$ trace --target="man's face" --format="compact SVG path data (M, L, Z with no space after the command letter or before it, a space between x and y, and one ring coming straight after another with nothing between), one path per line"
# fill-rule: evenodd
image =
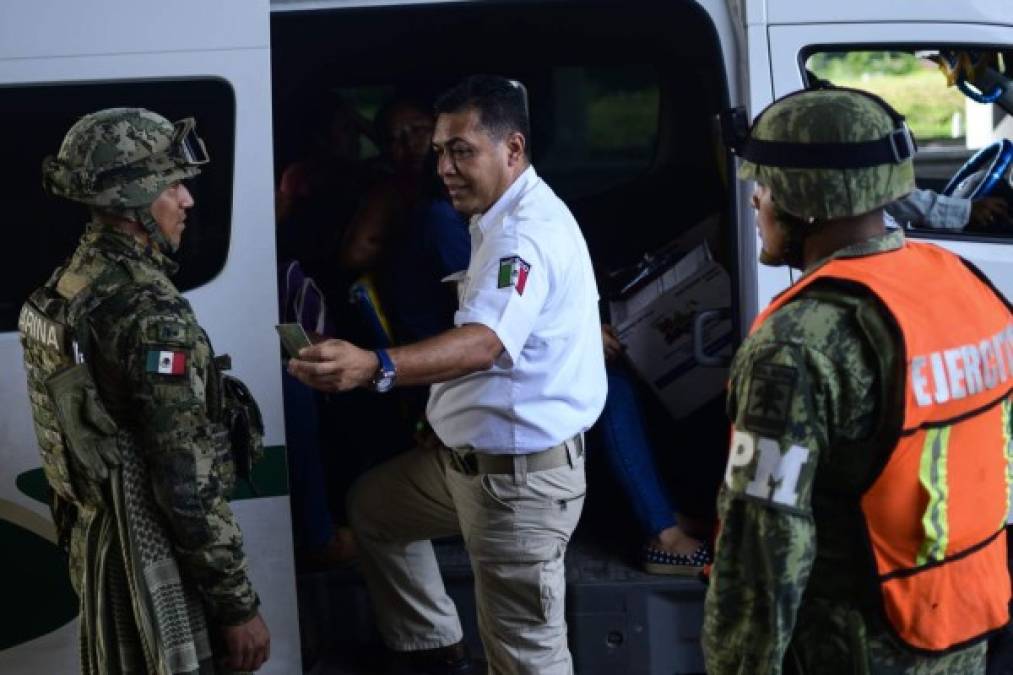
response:
M385 149L396 171L416 173L422 170L429 151L435 124L431 113L411 105L401 105L391 111L386 121L386 142Z
M784 264L782 259L785 243L785 233L783 228L776 220L770 189L762 184L757 183L752 196L752 205L756 213L757 228L762 242L762 249L759 257L761 263L776 266Z
M194 206L194 201L186 186L181 183L177 182L162 191L152 203L150 209L152 215L162 234L171 244L173 251L177 250L181 242L182 233L185 228L186 210Z
M437 172L447 189L454 208L466 215L480 214L488 210L507 189L520 172L521 165L525 162L523 136L515 133L497 141L480 124L480 112L471 108L455 113L443 113L438 116L432 142L437 159Z

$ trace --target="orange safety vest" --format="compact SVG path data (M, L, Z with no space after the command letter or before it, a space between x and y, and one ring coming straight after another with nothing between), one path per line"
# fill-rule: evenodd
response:
M860 499L874 563L879 594L889 627L912 649L936 653L968 645L1009 622L1010 585L1005 530L1009 501L1010 394L1013 389L1013 315L1008 301L962 259L934 245L906 242L902 248L884 253L830 261L773 300L753 323L753 332L774 312L819 279L837 279L862 285L882 301L903 335L905 398L904 419L887 462Z

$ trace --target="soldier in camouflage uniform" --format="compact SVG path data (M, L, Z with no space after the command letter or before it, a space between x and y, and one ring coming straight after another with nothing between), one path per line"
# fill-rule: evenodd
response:
M35 427L53 499L54 520L69 557L71 580L80 598L81 668L86 675L208 673L256 670L269 656L269 633L258 611L259 600L249 580L240 529L226 499L236 480L233 457L236 419L248 420L246 450L260 443L259 412L252 400L237 402L246 388L219 372L228 366L213 351L191 308L169 279L178 267L167 255L179 246L187 210L195 203L182 180L196 176L208 158L191 118L175 124L145 109L115 108L86 115L69 130L57 155L43 161L44 186L51 193L88 205L93 216L73 256L25 304L19 321Z
M981 641L942 655L926 655L905 648L886 626L877 599L870 596L871 571L862 518L856 518L858 499L892 447L881 442L897 403L896 377L905 355L900 334L878 299L864 288L815 283L766 318L742 345L732 364L727 409L737 435L776 442L768 499L748 487L757 477L763 452L744 463L733 451L719 498L721 524L705 607L703 646L710 675L838 674L969 675L984 672L985 646ZM809 275L831 260L867 256L903 247L903 232L884 230L882 206L907 194L915 185L911 157L858 169L820 168L818 152L803 169L743 161L740 178L757 182L753 200L762 243L761 263L792 266ZM756 120L748 138L791 143L857 144L889 136L896 123L878 102L850 90L799 92L774 103ZM798 449L806 450L803 462L789 460Z

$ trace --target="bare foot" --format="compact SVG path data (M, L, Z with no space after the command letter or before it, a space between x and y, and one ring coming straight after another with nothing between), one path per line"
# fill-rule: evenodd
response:
M688 556L696 552L702 543L702 541L689 536L677 526L673 526L661 531L656 537L652 538L649 544L655 548L674 554Z

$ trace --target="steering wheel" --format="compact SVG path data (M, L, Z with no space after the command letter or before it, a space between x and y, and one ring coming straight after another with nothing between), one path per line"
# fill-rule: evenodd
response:
M988 196L1002 179L1013 161L1013 143L1008 139L1001 139L981 149L966 162L953 176L942 191L943 195L969 199L978 199Z

